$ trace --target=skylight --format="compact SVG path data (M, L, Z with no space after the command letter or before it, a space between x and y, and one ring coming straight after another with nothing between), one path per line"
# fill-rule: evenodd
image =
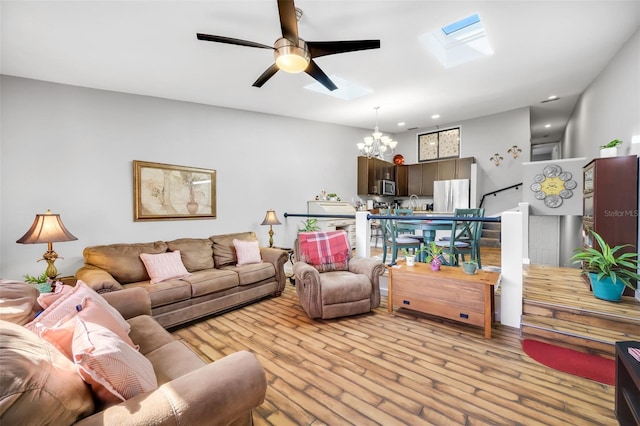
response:
M477 13L467 17L445 26L441 28L445 35L449 35L453 33L469 26L480 22L480 19Z
M419 39L426 50L442 63L445 68L450 68L487 56L492 55L493 51L490 45L483 25L479 15L476 13L471 15L437 29L437 30L421 35Z
M350 100L372 93L372 90L354 84L334 75L330 75L329 77L333 83L337 86L336 90L331 91L317 81L311 84L304 86L305 89L313 91L345 100Z

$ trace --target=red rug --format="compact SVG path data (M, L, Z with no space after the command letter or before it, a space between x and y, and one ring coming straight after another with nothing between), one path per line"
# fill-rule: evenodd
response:
M546 343L528 339L523 339L522 344L523 350L529 357L546 366L560 371L610 385L615 385L615 363L613 360L553 345Z

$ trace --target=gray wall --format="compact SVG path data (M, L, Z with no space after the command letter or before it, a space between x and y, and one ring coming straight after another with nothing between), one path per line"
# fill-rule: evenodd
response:
M260 226L267 209L275 209L283 225L274 227L276 245L291 246L301 218L283 218L283 213L306 213L306 202L324 190L337 193L347 202L356 196L356 142L371 131L322 123L141 96L82 88L6 76L1 76L2 99L0 197L0 276L17 279L26 273L39 275L45 268L44 262L35 263L47 249L46 244L24 245L14 242L28 230L36 214L50 209L61 216L66 226L79 240L71 242L54 243L54 249L65 259L55 262L62 275L72 275L82 264L82 251L85 246L119 242L139 242L188 237L207 237L214 234L250 230L255 231L264 245L268 240L268 227ZM149 222L133 222L132 159L212 169L217 171L217 219Z
M528 107L496 114L440 125L441 129L457 126L461 126L461 157L474 157L478 166L478 197L490 192L522 182L522 163L529 161L530 151L530 115ZM395 136L399 143L399 147L396 151L405 157L405 164L417 163L418 153L417 135L423 133L436 130L436 126L399 133ZM522 194L521 190L511 190L494 197L487 197L484 205L487 215L492 215L516 207L518 203L522 201ZM523 150L516 160L506 151L515 144ZM497 167L488 159L497 152L505 159Z

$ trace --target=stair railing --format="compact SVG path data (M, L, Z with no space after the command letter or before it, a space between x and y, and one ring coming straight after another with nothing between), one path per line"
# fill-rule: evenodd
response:
M479 204L479 208L482 208L485 198L490 195L497 196L498 193L509 190L514 188L518 191L519 187L523 185L522 181L521 183L516 184L506 187L487 193L483 195Z

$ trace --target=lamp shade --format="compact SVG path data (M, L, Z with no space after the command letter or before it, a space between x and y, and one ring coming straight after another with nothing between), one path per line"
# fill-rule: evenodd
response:
M268 210L264 219L261 225L279 225L281 224L278 219L274 210Z
M77 240L78 239L67 230L62 221L59 214L54 214L49 210L44 214L37 214L31 227L21 238L16 241L17 243L28 244L45 243L60 242Z

